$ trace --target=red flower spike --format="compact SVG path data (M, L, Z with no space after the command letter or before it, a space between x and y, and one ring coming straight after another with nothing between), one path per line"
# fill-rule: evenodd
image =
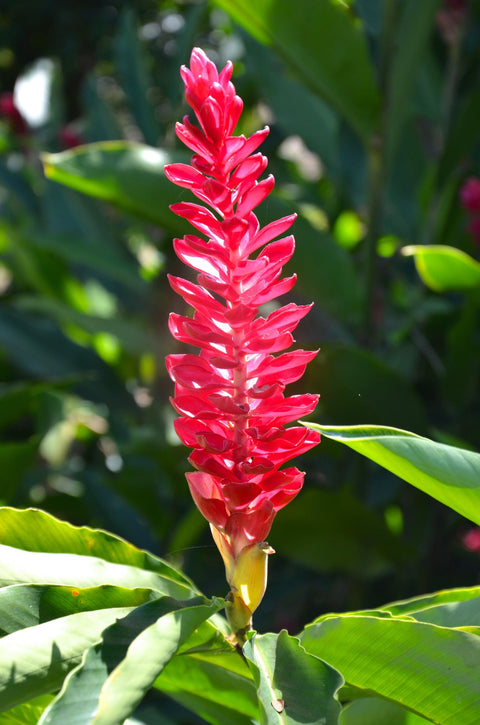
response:
M266 586L266 560L273 551L265 541L277 511L288 503L302 488L304 474L295 467L280 469L288 460L314 447L320 440L318 433L298 427L282 427L313 411L319 396L307 394L285 397L285 385L298 380L317 352L297 350L274 356L294 343L292 332L312 306L289 304L261 317L258 307L291 290L297 277L281 278L282 269L294 252L294 236L279 237L293 225L294 214L261 227L253 211L270 193L275 185L273 175L260 179L268 160L256 150L270 131L267 127L248 138L233 135L243 104L231 82L232 64L228 63L220 73L200 48L192 51L190 68L182 67L181 74L186 90L186 100L193 110L199 125L193 125L186 116L175 128L179 139L194 152L190 164L171 164L164 169L171 182L189 190L205 205L184 201L172 205L172 211L188 220L207 239L191 234L174 241L176 256L197 272L197 284L175 277L168 277L172 288L195 310L192 318L172 313L168 325L174 338L200 349L200 354L168 355L167 370L175 384L174 407L181 416L174 426L183 443L193 449L188 461L198 470L186 474L194 501L211 526L213 537L222 555L230 588L228 616L239 640L251 623L251 616L261 600Z

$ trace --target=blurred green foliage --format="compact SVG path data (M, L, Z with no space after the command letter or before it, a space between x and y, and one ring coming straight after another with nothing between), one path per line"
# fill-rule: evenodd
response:
M186 195L163 178L162 163L181 154L173 125L186 112L178 69L195 45L201 45L218 64L234 60L236 87L246 103L240 131L249 133L268 122L272 130L263 148L278 184L261 212L263 222L297 210L294 300L317 303L297 335L298 345L322 350L298 389L322 393L315 420L326 425L367 423L400 427L466 448L478 447L480 434L478 245L468 230L458 191L466 177L480 175L479 97L480 7L473 1L457 12L449 2L297 0L293 17L288 0L160 1L56 4L10 2L0 25L0 91L15 91L15 102L28 120L42 78L46 88L44 116L21 132L6 111L0 120L0 503L19 507L38 506L73 523L105 528L182 566L207 595L225 593L222 565L205 523L194 508L184 477L188 455L175 438L168 398L172 389L163 364L165 353L181 350L167 331L167 312L183 308L167 284L166 273L186 274L172 255L171 238L183 232L183 223L168 211L168 204ZM255 620L259 629L298 631L305 622L322 612L359 608L444 587L470 585L478 581L478 553L465 550L462 540L470 525L459 516L357 455L326 440L300 463L307 472L305 490L276 521L269 541L279 554L272 558L269 589ZM453 247L456 267L421 250L426 245ZM404 246L427 266L429 275L418 273ZM38 84L19 92L33 66Z

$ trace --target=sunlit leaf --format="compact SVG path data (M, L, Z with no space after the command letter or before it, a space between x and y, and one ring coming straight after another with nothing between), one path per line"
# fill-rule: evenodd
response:
M414 256L416 268L424 283L434 291L441 292L452 290L459 291L464 291L480 287L480 263L461 250L454 247L439 245L422 246L417 244L403 248L402 253L406 256Z
M280 634L253 635L244 646L244 653L254 674L258 695L262 725L293 725L297 723L309 723L317 725L337 725L340 707L336 695L344 681L340 673L320 659L307 653L296 638L290 636L284 629Z
M379 103L378 95L364 37L359 26L343 4L313 0L298 0L293 16L291 0L214 0L236 21L261 42L274 48L300 80L326 100L343 115L362 137L367 137L376 126ZM306 18L309 22L298 22L297 18Z
M164 667L197 626L223 606L221 602L209 602L203 599L195 600L183 605L168 598L163 598L139 607L129 615L112 625L103 633L101 642L94 645L86 653L80 666L69 675L60 694L46 712L40 722L62 725L66 722L91 723L98 725L115 725L123 722L133 711Z
M307 427L317 430L326 437L344 444L369 458L393 473L476 523L480 525L480 454L433 441L403 430L370 425L358 426L324 426L306 422Z
M347 683L369 694L376 694L408 708L420 715L442 725L477 725L480 705L480 638L470 633L409 620L345 614L335 616L307 626L300 636L300 641L307 651L322 658L342 673Z

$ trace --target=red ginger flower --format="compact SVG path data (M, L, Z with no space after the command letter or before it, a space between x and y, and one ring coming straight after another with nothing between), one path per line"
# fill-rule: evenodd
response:
M296 215L284 217L261 228L253 210L275 186L273 176L257 181L267 166L267 158L255 151L268 134L268 127L248 137L232 135L244 105L230 80L233 68L229 61L220 73L201 49L193 49L189 68L182 66L181 73L186 89L186 100L193 109L201 128L192 125L187 116L176 127L177 136L194 152L190 164L170 164L164 169L171 182L188 189L214 211L196 203L180 202L170 207L209 239L190 234L173 242L177 257L198 272L196 284L170 275L170 284L194 310L193 318L171 313L169 320L170 333L178 340L200 348L200 355L182 354L167 356L167 369L176 386L173 405L181 417L174 424L183 443L194 450L188 459L197 470L186 475L194 501L211 526L212 532L225 563L233 603L230 618L237 631L249 625L251 615L263 596L266 580L266 554L273 552L265 542L276 512L292 500L302 487L304 474L294 467L279 469L287 461L319 443L319 434L303 427L283 427L314 410L319 396L307 394L284 397L285 385L298 380L317 352L297 350L274 356L293 344L292 331L312 306L289 304L264 317L259 315L259 307L291 289L297 277L280 278L282 268L294 252L294 238L290 235L272 242L292 225Z

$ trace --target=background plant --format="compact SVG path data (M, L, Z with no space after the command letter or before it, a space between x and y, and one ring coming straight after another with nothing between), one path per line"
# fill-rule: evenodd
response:
M263 222L297 210L296 301L317 303L297 335L298 346L323 348L301 389L322 392L317 420L325 427L362 424L399 427L465 449L479 447L478 246L458 194L467 178L480 175L478 132L478 4L474 2L301 2L294 22L287 2L162 3L158 6L108 5L116 10L99 44L89 23L69 23L55 41L47 31L35 45L39 68L51 81L46 114L40 126L21 129L6 101L2 109L1 207L2 291L0 321L2 501L15 507L38 506L73 523L107 529L182 566L206 595L224 593L223 573L184 485L185 451L173 439L164 356L173 349L166 332L166 309L184 310L171 298L164 276L176 269L170 242L185 229L167 206L181 197L158 172L164 162L182 159L171 131L182 104L177 72L196 43L223 64L228 56L235 61L235 82L247 105L242 130L248 134L267 121L273 130L264 148L277 181L276 193L266 205ZM276 523L269 589L255 621L260 630L297 632L319 613L376 607L383 602L449 587L470 586L478 580L478 534L472 523L327 437L301 464L308 474L304 491ZM18 22L3 29L2 88L7 93L27 67L16 40ZM45 179L38 156L80 141L101 143L44 157ZM82 47L88 60L79 76L68 50ZM10 540L2 522L2 541L20 549L18 533ZM390 705L369 703L388 719ZM474 504L467 502L465 512L476 522ZM176 721L192 717L170 710ZM344 663L330 662L344 674Z

